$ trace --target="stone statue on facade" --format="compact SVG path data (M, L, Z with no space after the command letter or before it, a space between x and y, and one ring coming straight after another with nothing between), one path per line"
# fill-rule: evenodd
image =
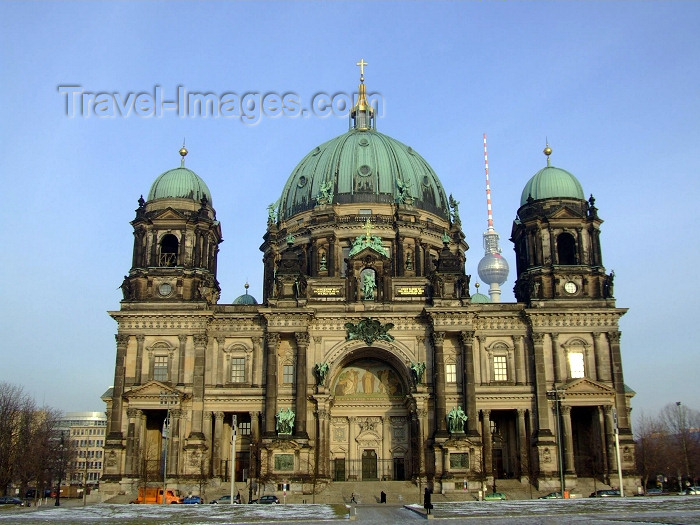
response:
M375 291L377 287L374 272L368 271L363 274L362 278L363 296L363 300L367 301L371 301L375 300Z
M332 179L328 179L322 183L319 189L319 193L316 198L318 205L330 204L332 203L333 195L333 183Z
M614 279L615 275L614 270L610 272L610 274L605 276L603 286L603 298L614 298Z
M467 417L461 406L459 406L451 409L447 416L448 428L450 433L463 433Z
M453 224L461 224L461 220L459 214L459 201L456 201L453 197L451 193L448 198L449 206L451 209L451 213L450 213Z
M278 434L292 434L295 419L295 415L294 411L290 408L286 408L279 411L276 416L276 430Z
M415 384L417 385L421 383L426 367L425 362L412 362L410 367Z
M314 366L314 372L316 376L317 381L317 385L320 386L324 385L327 375L329 371L329 365L326 361L322 363L316 363Z

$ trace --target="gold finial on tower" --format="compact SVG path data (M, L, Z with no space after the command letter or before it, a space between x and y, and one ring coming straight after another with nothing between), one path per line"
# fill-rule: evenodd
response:
M546 141L546 146L543 151L543 152L547 157L547 165L549 168L550 164L550 155L552 154L552 150L549 146L548 141Z
M351 114L351 119L353 120L355 129L364 130L371 129L374 116L374 109L368 102L366 94L366 87L364 83L364 69L368 64L363 58L355 64L359 66L361 71L357 102L352 109Z
M179 151L179 153L181 156L181 167L184 167L185 158L188 153L188 151L185 146L185 139L183 139L183 144Z

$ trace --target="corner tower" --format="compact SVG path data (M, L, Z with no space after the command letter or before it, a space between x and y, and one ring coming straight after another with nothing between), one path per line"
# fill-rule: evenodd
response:
M184 145L179 151L181 158L181 167L166 171L153 182L146 201L140 197L135 219L131 223L134 230L134 242L132 266L121 286L125 302L163 300L205 301L211 304L218 302L220 290L216 277L218 246L222 241L220 224L217 220L209 188L197 174L185 167L185 157L188 152Z
M547 157L547 166L535 174L526 184L521 195L521 204L512 228L511 240L514 244L517 264L517 279L514 290L517 301L529 304L536 300L560 299L571 300L612 298L612 275L606 275L603 265L600 243L600 226L603 222L598 216L593 196L586 200L581 185L574 175L565 170L552 166L550 162L551 149L548 144L543 152Z

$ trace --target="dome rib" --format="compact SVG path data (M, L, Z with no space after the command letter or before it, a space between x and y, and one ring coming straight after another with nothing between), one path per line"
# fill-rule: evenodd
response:
M166 198L181 198L190 199L199 202L205 195L210 205L212 201L211 193L205 182L193 171L183 167L179 167L165 172L158 176L152 185L148 194L148 201Z
M521 195L521 206L527 203L530 196L535 200L551 198L573 198L581 200L585 200L585 196L581 185L574 175L565 170L551 166L547 166L536 173L526 184Z

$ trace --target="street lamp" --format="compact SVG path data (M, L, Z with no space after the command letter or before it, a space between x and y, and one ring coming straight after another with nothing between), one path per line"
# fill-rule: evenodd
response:
M559 396L559 392L555 384L554 386L554 390L547 392L547 396L554 401L556 416L558 457L560 480L561 492L562 499L565 497L565 479L563 465L563 451L561 431L560 404L562 400Z
M160 404L166 406L167 410L165 419L163 425L162 433L165 440L163 468L163 491L161 504L166 504L166 494L167 472L167 462L169 447L168 448L170 432L170 407L177 402L179 396L176 392L160 391Z
M621 464L621 460L619 442L619 432L617 415L617 411L613 407L613 414L614 430L616 451L617 461L617 465L619 485L620 497L624 497L624 491L622 473Z

